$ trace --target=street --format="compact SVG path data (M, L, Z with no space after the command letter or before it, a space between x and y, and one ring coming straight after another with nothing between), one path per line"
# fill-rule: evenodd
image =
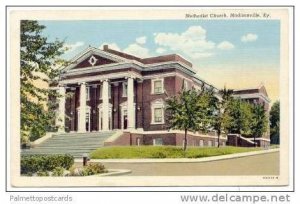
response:
M133 172L125 176L184 176L199 175L197 176L206 175L221 175L219 176L231 175L279 175L279 152L273 152L269 153L251 156L222 160L206 162L188 163L124 163L111 163L103 162L106 168L111 169L129 169Z

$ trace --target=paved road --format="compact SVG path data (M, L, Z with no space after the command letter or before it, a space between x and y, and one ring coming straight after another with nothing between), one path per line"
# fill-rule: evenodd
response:
M273 152L271 153L263 154L239 158L207 162L191 163L103 163L106 168L113 169L128 169L132 170L132 173L125 176L180 176L203 175L267 175L279 175L279 152Z

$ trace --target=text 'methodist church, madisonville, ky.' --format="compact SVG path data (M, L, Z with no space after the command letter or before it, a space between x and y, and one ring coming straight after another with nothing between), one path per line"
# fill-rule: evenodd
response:
M147 58L141 58L111 49L105 44L102 49L89 47L80 53L71 60L72 63L62 70L59 80L59 84L57 88L62 96L59 100L58 117L57 123L61 127L59 131L64 132L94 132L115 130L119 134L114 139L104 144L109 145L175 145L180 146L183 144L184 132L177 130L168 130L165 116L166 98L177 94L181 91L182 87L200 89L203 85L207 88L213 88L217 94L218 90L208 83L197 77L191 62L176 54L167 55ZM268 111L270 102L264 85L256 88L239 90L234 91L235 95L249 101L264 104L266 112ZM217 137L216 132L212 131L208 133L194 132L188 132L188 146L217 146ZM253 140L239 136L229 137L223 135L220 141L220 145L226 145L253 146ZM258 146L264 146L269 145L269 135L267 134L261 138L256 139Z

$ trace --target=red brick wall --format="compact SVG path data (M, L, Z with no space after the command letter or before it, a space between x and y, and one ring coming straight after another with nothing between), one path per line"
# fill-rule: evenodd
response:
M184 134L169 133L167 134L143 134L145 135L139 134L131 134L128 132L124 132L123 135L122 135L113 142L109 142L105 143L105 146L121 146L125 145L128 146L133 145L137 145L137 138L140 138L140 145L153 145L153 139L162 138L163 144L164 145L183 146ZM199 146L200 142L200 140L203 140L204 144L204 146L208 146L208 141L212 141L212 146L216 146L215 145L217 141L217 138L213 138L203 137L188 135L187 138L188 146ZM224 141L226 140L222 139L220 141L220 145L227 141Z

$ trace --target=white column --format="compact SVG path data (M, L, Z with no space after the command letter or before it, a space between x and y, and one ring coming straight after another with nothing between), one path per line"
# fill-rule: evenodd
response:
M60 94L59 99L59 106L57 120L58 132L65 132L65 87L60 85L58 90L59 96Z
M79 112L80 116L79 121L78 132L86 132L86 83L84 82L80 84L80 105Z
M128 78L127 92L128 90L127 97L127 111L128 117L128 129L135 129L135 116L134 99L134 79L131 77Z
M107 131L109 130L109 89L108 91L109 87L108 80L104 80L103 82L102 95L102 130Z

